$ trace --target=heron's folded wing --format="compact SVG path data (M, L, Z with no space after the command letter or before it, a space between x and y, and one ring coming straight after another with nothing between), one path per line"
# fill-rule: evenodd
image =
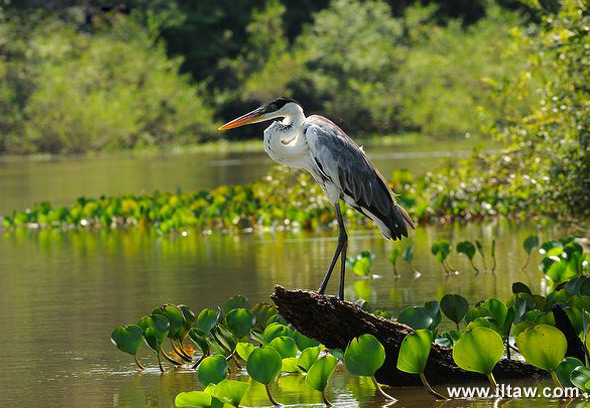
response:
M383 177L369 160L363 150L334 123L323 117L315 115L306 119L304 130L313 160L321 171L329 177L344 194L352 198L357 207L367 210L379 218L391 229L394 236L401 234L407 236L407 226L414 227L410 218L402 208L398 206L392 193Z

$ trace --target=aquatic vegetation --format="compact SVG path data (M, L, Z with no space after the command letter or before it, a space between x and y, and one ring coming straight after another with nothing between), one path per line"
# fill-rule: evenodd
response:
M449 264L447 260L448 257L451 252L451 246L449 242L445 240L441 240L436 242L431 246L431 250L432 254L436 257L437 261L440 262L443 267L444 271L448 274L453 273L453 268Z
M523 247L527 253L527 257L525 262L521 268L521 270L525 270L529 263L533 250L539 246L539 240L538 236L532 235L528 237L527 237L523 243Z
M493 369L504 353L504 347L502 339L495 331L485 327L474 327L467 329L456 342L453 347L453 359L458 366L467 371L472 371L486 375L493 386L498 387L492 372Z
M347 370L352 374L360 376L366 376L371 378L375 386L382 396L386 399L396 401L396 399L385 392L377 381L374 376L375 372L382 366L385 361L386 356L384 347L372 334L364 334L352 340L347 347L344 354L344 360Z
M401 250L396 246L395 246L392 251L388 259L390 263L391 263L393 268L394 276L398 277L399 275L397 268L397 261L401 253Z
M263 347L255 349L248 358L246 367L249 375L257 382L264 384L268 397L272 404L276 406L280 404L273 398L269 384L277 378L281 371L282 367L282 360L281 356L273 347L263 346Z
M321 392L323 402L328 406L332 405L326 397L325 392L328 382L336 367L338 360L336 357L329 355L325 355L315 361L307 373L305 380L306 384L317 391Z
M466 298L461 295L457 294L446 294L441 298L440 305L441 309L447 318L451 319L456 325L459 331L459 324L464 318L469 309L469 304Z
M345 350L330 350L291 327L274 306L264 303L253 305L241 294L227 300L221 307L204 309L196 313L186 305L166 304L154 309L135 324L119 326L112 331L111 340L119 350L132 356L140 369L145 368L138 355L143 343L156 355L158 365L163 372L163 362L194 369L205 390L182 393L177 396L177 406L218 406L222 404L237 406L251 388L249 384L227 377L243 366L252 380L263 385L269 400L274 404L278 404L271 391L282 372L306 377L302 383L321 393L323 403L330 405L327 395L329 380L341 361L348 372L354 375L370 377L380 395L390 399L375 378L375 373L384 365L386 352L382 343L372 335L365 334L353 339ZM577 387L588 391L590 372L584 362L565 356L567 345L566 336L562 330L564 325L588 346L590 339L587 317L590 312L590 277L588 273L588 255L574 237L557 240L547 240L539 246L541 271L549 258L555 263L563 262L569 278L554 281L545 273L551 286L546 294L534 293L524 282L513 282L511 296L504 300L492 297L481 299L472 306L465 297L458 294L446 294L439 300L431 300L422 305L408 306L398 316L396 321L409 325L413 331L404 338L396 364L399 370L420 376L424 387L438 399L446 398L432 389L425 376L426 364L433 344L451 348L455 364L462 369L484 374L495 387L492 370L505 353L509 360L512 352L517 353L529 363L550 373L556 385ZM357 300L358 307L386 319L394 319L391 311L373 310L365 300ZM450 323L455 329L438 331ZM556 308L564 312L556 315Z
M433 339L433 332L429 330L416 330L415 333L408 334L404 339L401 345L397 362L397 368L401 371L419 375L423 385L431 395L438 399L446 400L447 398L441 394L434 391L428 382L424 374Z
M524 329L516 338L516 343L519 351L526 360L526 361L535 366L550 372L555 384L559 386L560 382L555 371L565 358L567 347L567 341L564 335L558 328L544 324L540 324Z
M363 251L355 257L346 257L346 265L351 268L356 275L366 277L370 276L370 268L375 258L375 254L368 250Z

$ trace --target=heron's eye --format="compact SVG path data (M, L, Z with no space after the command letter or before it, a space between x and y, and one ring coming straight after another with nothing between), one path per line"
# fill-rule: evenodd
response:
M275 104L271 104L270 106L269 104L268 110L271 111L276 111L277 109L277 105Z

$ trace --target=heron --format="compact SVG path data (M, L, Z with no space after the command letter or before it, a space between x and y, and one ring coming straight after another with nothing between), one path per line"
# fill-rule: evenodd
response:
M340 205L341 200L371 220L378 228L386 240L398 240L408 236L408 228L415 229L414 223L406 211L398 204L395 194L388 186L386 181L369 159L363 149L354 142L341 128L325 117L317 115L305 116L302 106L294 100L286 97L279 97L221 126L218 130L226 130L261 122L275 120L264 132L264 150L273 161L294 168L307 170L320 185L325 195L334 207L339 230L338 243L333 257L318 292L323 295L339 257L340 259L340 274L339 299L344 300L345 264L348 245L348 238Z

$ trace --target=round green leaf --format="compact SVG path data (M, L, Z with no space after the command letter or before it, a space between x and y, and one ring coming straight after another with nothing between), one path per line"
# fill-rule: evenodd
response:
M429 313L424 307L416 306L412 306L403 310L398 317L398 322L405 324L411 327L416 330L423 329L427 329L433 325L434 321L433 317Z
M168 332L170 329L170 324L168 319L164 315L160 314L153 314L148 316L144 316L139 320L138 324L144 332L149 327L153 327L156 331L161 332Z
M228 365L226 359L222 356L215 355L217 356L210 356L204 359L199 366L198 371L198 378L201 383L205 386L212 384L218 384L226 378L227 374Z
M458 253L461 253L468 257L471 261L472 260L476 252L476 250L475 246L472 242L468 241L464 241L459 243L458 243L456 248Z
M294 331L290 328L282 324L278 323L271 323L265 329L262 336L265 342L269 343L276 338L281 336L294 337Z
M344 359L347 370L354 375L365 376L373 376L376 371L382 366L385 360L386 356L384 348L377 338L370 334L364 334L352 340L346 349Z
M512 293L516 294L517 293L526 293L532 296L533 295L531 290L525 283L521 282L513 282L512 287Z
M455 362L459 367L467 371L476 372L486 375L490 374L497 363L502 357L504 350L502 339L498 333L491 329L484 327L476 327L468 331L464 332L454 345L452 355Z
M203 408L207 408L211 406L212 400L211 395L205 392L201 391L193 391L189 392L182 392L177 395L175 399L175 403L176 407L186 407Z
M240 308L249 309L251 308L250 304L248 300L245 296L241 295L235 295L227 300L222 307L222 311L224 315L227 315L229 311L235 309Z
M539 240L538 236L531 235L524 240L523 246L528 255L529 254L531 253L533 249L539 246Z
M296 357L287 357L289 358L284 358L282 361L282 369L280 369L284 372L291 373L297 373L301 372L301 369L298 364L298 358Z
M294 357L297 355L297 347L295 342L292 337L282 336L274 339L269 343L269 347L273 348L280 354L283 359L285 358Z
M181 305L183 304L179 305L178 306L179 311L180 310L183 315L184 319L184 323L183 323L186 330L187 332L191 328L196 319L196 316L194 312L186 305Z
M247 361L250 355L255 348L254 344L243 342L239 342L236 346L236 351L241 358L245 361Z
M317 341L308 337L297 331L295 331L294 335L294 339L297 345L298 349L302 351L308 348L318 346L320 343Z
M333 373L337 364L338 359L330 355L326 355L318 359L313 365L307 373L305 380L307 385L317 391L323 392L327 385L329 378Z
M230 380L225 379L216 385L212 393L212 397L216 398L226 404L238 407L249 388L249 384L245 382Z
M302 371L307 372L315 362L317 359L321 350L321 345L316 347L311 347L306 349L302 351L300 356L298 359L298 366Z
M128 325L126 326L120 326L114 329L111 335L111 340L114 345L120 350L124 352L132 355L136 354L142 342L142 329L137 325Z
M425 368L431 348L432 334L429 330L417 330L415 333L407 335L402 342L398 356L397 367L400 371L406 372L412 374L422 374Z
M572 384L581 389L583 392L590 393L590 369L583 366L578 367L574 368L570 376L570 380Z
M149 348L157 354L160 350L163 342L168 335L168 331L162 331L164 332L159 331L154 327L147 327L143 333L144 339Z
M572 357L566 357L558 366L555 371L559 379L561 384L565 387L571 387L575 386L571 380L571 376L574 369L580 366L585 366L582 362L576 358Z
M270 318L278 314L277 308L273 305L270 305L266 303L259 303L254 306L251 309L255 316L256 322L256 326L262 329L265 328Z
M458 294L447 294L440 300L440 306L445 316L457 324L461 322L469 309L469 304L467 300L462 296Z
M549 371L554 371L565 357L567 349L567 342L563 333L558 329L552 326L542 324L530 327L521 332L516 338L516 343L520 352L527 362L539 368Z
M209 308L204 308L200 313L196 320L196 325L195 323L196 328L200 329L205 335L208 335L213 327L216 325L220 317L220 312Z
M172 338L177 337L180 332L184 326L184 316L178 307L170 304L166 304L152 311L152 315L162 315L166 317L169 321L170 325L168 336Z
M250 330L254 327L255 321L255 317L253 313L249 310L244 308L237 308L229 311L226 316L226 322L228 327L237 338L242 338L249 334Z
M256 348L250 355L246 365L247 372L254 380L266 385L270 383L280 374L282 366L282 360L280 354L275 349L265 346L260 348Z

